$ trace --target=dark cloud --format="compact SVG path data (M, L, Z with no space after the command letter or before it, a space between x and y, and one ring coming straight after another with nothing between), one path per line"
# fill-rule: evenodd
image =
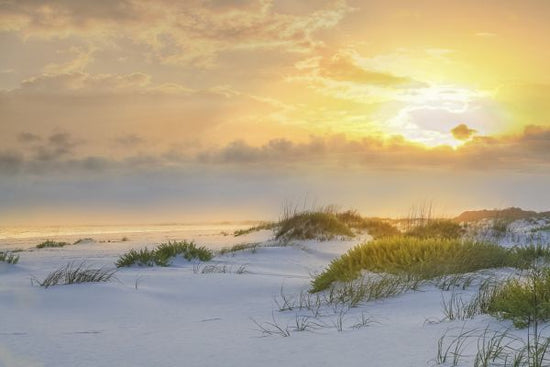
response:
M458 140L467 140L473 136L477 131L473 129L470 129L467 125L463 124L459 124L451 130L451 132L454 138Z
M5 152L0 152L0 175L6 174L7 175L15 174L19 172L23 165L23 159L22 155L16 152L7 151Z
M122 135L115 138L114 141L118 144L125 146L133 146L144 143L144 139L142 137L135 134L125 134L127 135Z
M77 141L73 139L69 133L63 132L58 133L54 133L48 137L48 144L44 144L40 145L35 148L35 159L39 161L50 161L57 160L72 153L74 149L77 145Z
M42 140L40 139L42 138L38 135L32 133L26 132L21 132L21 133L17 135L17 139L19 142L26 143L30 143L34 142Z
M102 156L83 156L78 150L75 138L67 133L57 133L48 137L48 145L40 145L34 155L26 156L14 152L2 153L0 167L3 172L15 173L20 172L34 173L55 172L75 173L80 172L98 172L112 170L123 172L153 171L158 170L185 171L188 167L213 166L225 166L229 169L239 168L251 171L268 167L275 170L293 167L300 170L321 169L353 169L367 168L377 170L413 170L422 169L466 171L471 170L524 171L546 169L550 168L550 128L529 125L521 134L501 137L473 136L463 145L455 149L445 146L430 148L410 142L399 136L383 139L374 137L352 140L343 135L313 136L307 142L296 142L283 138L270 140L261 145L253 145L241 139L215 149L204 149L198 153L180 148L171 147L164 151L140 153L118 159Z
M307 166L314 162L317 167L332 165L341 167L352 166L362 166L388 170L425 168L471 170L487 169L520 171L550 166L550 128L530 126L520 135L495 137L472 136L473 132L469 132L471 140L455 150L447 146L431 148L409 142L398 136L389 139L365 138L358 140L351 140L339 135L311 138L308 143L296 143L283 139L272 140L261 146L253 146L241 140L233 142L218 150L205 152L198 155L198 160L203 163L220 164L260 164Z

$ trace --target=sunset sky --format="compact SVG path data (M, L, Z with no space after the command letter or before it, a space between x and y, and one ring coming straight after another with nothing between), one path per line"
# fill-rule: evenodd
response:
M283 201L336 204L370 215L404 215L412 204L432 199L443 213L456 214L462 210L513 206L550 211L550 1L542 0L382 0L316 1L274 0L149 1L73 0L0 0L0 224L167 222L217 220L268 219L278 216Z

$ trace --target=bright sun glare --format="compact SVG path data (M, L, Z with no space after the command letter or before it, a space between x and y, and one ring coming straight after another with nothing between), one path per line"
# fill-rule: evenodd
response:
M425 88L419 88L413 91L405 92L398 96L398 100L402 103L402 107L389 119L389 127L393 133L400 134L410 141L430 147L445 145L455 148L463 144L468 139L457 139L450 131L460 124L476 127L475 122L480 107L472 104L473 101L482 97L485 93L451 85L436 85Z

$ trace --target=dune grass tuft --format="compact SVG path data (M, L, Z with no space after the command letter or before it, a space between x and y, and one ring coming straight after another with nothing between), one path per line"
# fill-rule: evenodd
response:
M0 262L4 262L10 264L17 264L19 260L19 255L16 255L9 251L6 252L0 251Z
M197 247L194 242L182 241L179 242L175 241L173 242L164 243L152 250L145 248L138 250L132 249L125 254L121 255L115 264L118 267L126 267L134 265L143 266L152 266L156 265L161 266L169 266L175 257L180 256L189 261L193 260L208 261L213 258L213 252L204 247Z
M113 279L116 269L94 268L88 267L84 261L78 264L72 262L62 266L49 274L41 281L33 277L33 281L45 288L56 285L62 285L79 283L98 282L107 282Z
M452 239L423 239L403 236L401 237L384 238L368 243L358 245L339 258L332 261L328 268L314 279L312 283L312 291L314 292L326 289L334 282L345 282L358 278L362 271L367 271L400 275L405 274L421 279L430 279L442 275L467 273L483 269L513 266L524 264L526 260L515 249L510 250L491 243L467 241Z

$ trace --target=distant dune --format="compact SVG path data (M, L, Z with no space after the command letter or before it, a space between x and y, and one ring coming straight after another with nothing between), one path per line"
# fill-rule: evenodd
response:
M505 219L516 220L528 218L543 217L550 217L550 211L542 212L530 211L526 211L520 208L511 207L505 209L497 210L499 209L488 210L466 211L462 213L454 219L457 221L462 222L478 221L479 220L491 218L501 218Z

